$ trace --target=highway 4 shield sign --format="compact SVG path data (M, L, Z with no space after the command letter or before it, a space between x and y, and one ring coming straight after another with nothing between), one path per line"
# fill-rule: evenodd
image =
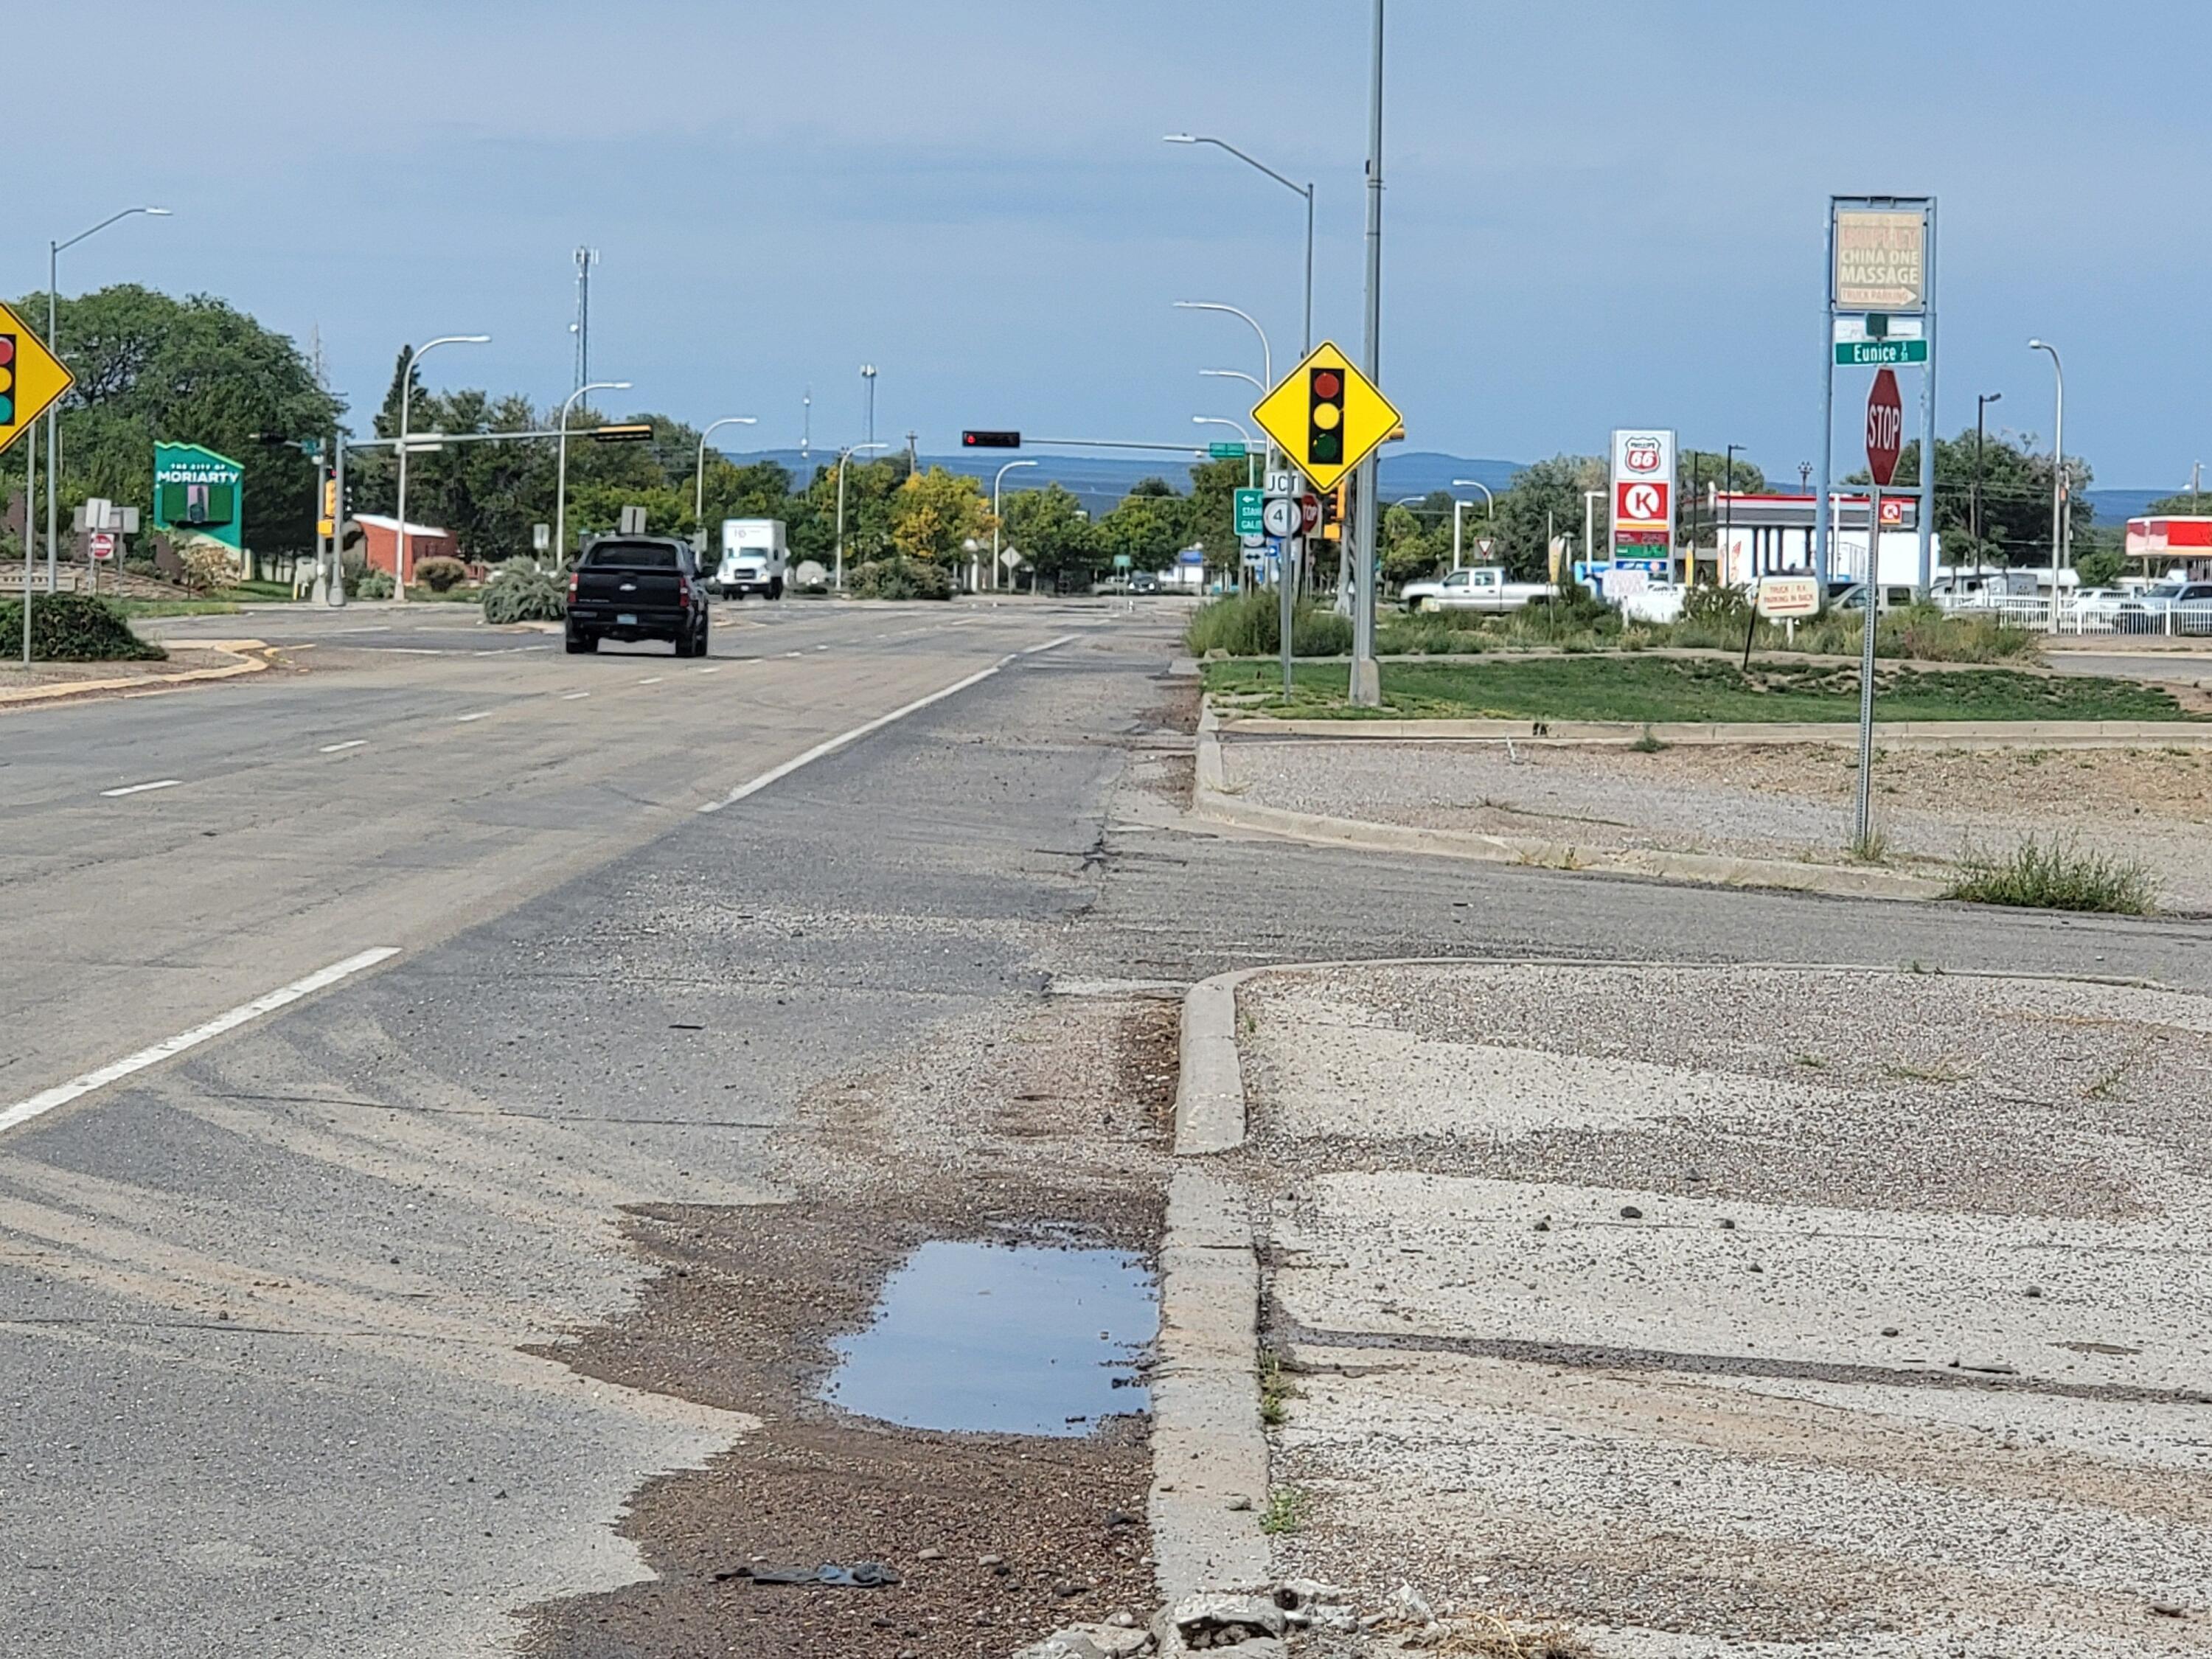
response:
M25 428L70 388L74 378L17 314L5 305L0 305L0 451L4 451Z

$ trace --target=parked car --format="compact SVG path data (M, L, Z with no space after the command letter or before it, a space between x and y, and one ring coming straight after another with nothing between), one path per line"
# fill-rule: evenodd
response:
M2119 632L2212 635L2212 581L2178 580L2147 586L2118 604L2114 611L2113 624Z
M565 648L571 653L593 652L601 640L667 640L680 658L707 654L709 626L708 598L690 544L672 538L639 537L602 538L586 549L569 580Z
M1553 597L1557 591L1550 583L1507 582L1503 567L1492 566L1460 568L1440 579L1407 583L1400 595L1407 611L1434 611L1458 609L1507 611L1521 609L1534 600Z

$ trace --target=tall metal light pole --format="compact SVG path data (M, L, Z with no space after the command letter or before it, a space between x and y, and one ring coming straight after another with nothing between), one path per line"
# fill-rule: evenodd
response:
M578 386L562 404L558 425L556 476L556 510L553 545L556 570L567 560L565 530L565 485L569 413L578 401L593 391L610 389L629 390L630 382L590 382Z
M1381 386L1382 211L1383 183L1383 94L1384 0L1373 0L1370 141L1367 170L1366 261L1363 368L1370 383ZM1379 667L1375 658L1379 458L1371 453L1358 472L1356 518L1358 558L1355 591L1353 648L1347 701L1354 706L1376 707L1381 703Z
M50 260L46 348L58 358L62 356L58 325L58 254L123 219L133 216L171 216L171 210L164 207L141 206L124 209L67 240L50 241ZM59 405L46 413L46 494L47 592L55 592L58 585L57 563L58 494L58 421ZM23 526L27 550L32 530L33 502L27 493ZM29 602L27 569L25 608L27 616Z
M2002 399L2002 392L1978 394L1974 474L1970 500L1971 533L1975 545L1975 556L1978 565L1984 562L1982 549L1983 527L1982 497L1985 408L1989 404Z
M404 602L410 540L406 512L408 471L408 445L412 382L421 358L433 349L452 343L487 343L491 337L488 334L435 337L420 349L410 351L402 377L402 405L398 441L396 450L398 459L394 599Z
M837 495L836 524L834 590L841 592L843 589L845 494L845 474L848 459L854 453L883 448L886 446L872 441L847 447L840 452L837 463Z
M866 439L870 447L873 446L873 429L875 406L875 385L878 371L872 363L863 363L859 370L866 388Z
M1253 328L1261 346L1263 359L1263 378L1271 390L1274 384L1272 368L1272 352L1265 331L1249 313L1237 307L1221 303L1178 301L1173 302L1175 308L1223 313L1240 318Z
M708 441L714 432L725 426L741 424L757 424L757 417L724 417L713 422L702 433L698 446L697 459L695 473L695 524L703 519L703 466Z
M1462 567L1462 516L1463 509L1473 503L1462 500L1455 501L1453 523L1453 568L1455 571ZM1481 490L1487 504L1486 521L1494 524L1494 497L1488 487L1475 479L1455 479L1450 481L1455 488L1471 487Z
M1016 468L1036 466L1039 464L1036 460L1018 459L1006 463L999 469L994 481L992 501L994 522L991 549L992 557L993 590L997 591L1001 585L1000 559L1000 507L1001 486L1006 472Z
M1166 135L1164 141L1171 143L1212 145L1233 155L1304 198L1306 226L1304 276L1304 354L1310 352L1313 345L1313 279L1315 239L1314 186L1311 182L1300 185L1234 146L1218 137L1185 134Z
M1245 455L1248 464L1248 488L1254 483L1252 471L1255 461L1253 442L1250 434L1237 422L1222 417L1211 417L1195 415L1192 417L1194 423L1226 425L1237 431L1243 443Z
M2053 542L2051 556L2051 592L2049 610L2049 629L2055 633L2058 629L2059 580L2064 558L2067 494L2063 434L2063 367L2056 347L2036 337L2029 341L2029 349L2048 352L2053 363L2055 380L2055 424L2053 453Z

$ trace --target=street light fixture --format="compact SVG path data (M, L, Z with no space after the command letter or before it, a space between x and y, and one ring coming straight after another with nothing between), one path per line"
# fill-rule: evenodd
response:
M122 210L66 240L50 240L48 309L46 346L58 360L62 356L58 324L58 254L122 220L132 216L172 216L172 211L165 207L138 206ZM46 497L47 592L55 592L58 584L57 564L58 493L58 406L46 414L47 462ZM27 555L26 611L28 607L27 555L32 526L32 495L27 483L23 517Z
M2053 542L2051 556L2051 591L2049 609L2049 629L2055 634L2058 626L2059 580L2064 556L2067 494L2063 438L2063 367L2057 347L2038 338L2030 338L2029 349L2049 353L2054 367L2056 405L2053 454Z
M703 465L708 441L714 432L725 426L742 424L750 425L757 423L757 417L724 417L711 423L701 434L695 474L695 523L703 520Z
M577 387L562 404L558 425L558 459L556 465L556 509L553 547L556 570L566 561L565 514L565 487L569 415L577 401L593 391L611 389L628 390L632 386L629 381L590 382Z
M1226 425L1238 432L1244 446L1245 458L1248 463L1248 487L1251 487L1256 482L1253 477L1254 459L1251 437L1248 431L1237 422L1222 417L1212 417L1194 415L1193 423Z
M845 494L845 474L848 459L854 453L884 448L885 445L871 441L846 447L840 453L837 464L837 497L836 526L834 588L841 593L843 590Z
M1453 568L1456 570L1462 567L1462 520L1464 508L1473 503L1462 500L1455 500L1454 505L1453 528ZM1469 479L1455 479L1450 482L1455 488L1471 487L1481 490L1487 504L1486 521L1494 525L1494 497L1487 486L1476 480Z
M402 378L402 405L398 455L397 495L397 526L395 546L394 599L405 600L410 538L406 510L408 474L407 461L412 380L422 357L433 349L450 343L488 343L492 337L487 334L441 337L410 352Z
M1006 463L999 469L994 478L992 498L994 523L992 537L992 589L996 592L1000 586L1000 488L1006 472L1016 468L1036 466L1039 463L1032 459L1017 459Z
M1176 308L1223 313L1240 318L1252 327L1261 343L1263 358L1263 374L1267 388L1272 389L1275 383L1272 368L1272 351L1265 331L1251 315L1237 307L1221 303L1178 301L1173 303ZM1270 471L1273 470L1274 447L1271 438L1266 451Z
M1306 354L1312 350L1313 278L1315 238L1314 186L1311 182L1300 185L1234 146L1218 137L1182 134L1166 135L1164 142L1189 145L1204 144L1214 146L1233 155L1304 198L1306 215L1304 344Z

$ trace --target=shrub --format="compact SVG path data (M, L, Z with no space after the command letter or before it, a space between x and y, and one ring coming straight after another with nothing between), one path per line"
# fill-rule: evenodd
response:
M853 574L848 590L856 598L873 599L951 599L956 588L951 573L935 564L896 555L860 565Z
M84 593L33 594L31 653L36 660L63 661L155 660L167 659L167 653L161 646L139 638L131 629L120 611L106 601ZM0 646L20 652L23 624L21 599L0 599Z
M349 587L351 597L366 600L388 599L393 597L394 587L393 579L390 574L383 571L364 569L361 574L352 579Z
M1203 656L1212 650L1222 650L1233 656L1265 656L1276 654L1280 649L1279 595L1270 589L1221 598L1200 605L1186 628L1186 645L1194 655ZM1294 656L1336 656L1352 649L1351 621L1318 605L1301 602L1294 611L1291 641Z
M418 583L435 592L443 593L452 589L465 578L468 569L463 561L446 556L434 556L417 561L413 572Z
M540 571L530 559L514 559L496 567L484 588L482 601L483 619L488 624L561 620L566 617L566 588L557 575Z
M210 539L201 538L188 543L179 552L183 586L194 592L205 593L232 582L234 570L231 552L225 545Z
M2007 854L1993 855L1969 848L1962 860L1963 872L1945 896L1970 902L2131 915L2145 915L2153 908L2156 882L2148 868L2138 861L2080 850L2070 839L2054 836L2046 842L2031 835Z

